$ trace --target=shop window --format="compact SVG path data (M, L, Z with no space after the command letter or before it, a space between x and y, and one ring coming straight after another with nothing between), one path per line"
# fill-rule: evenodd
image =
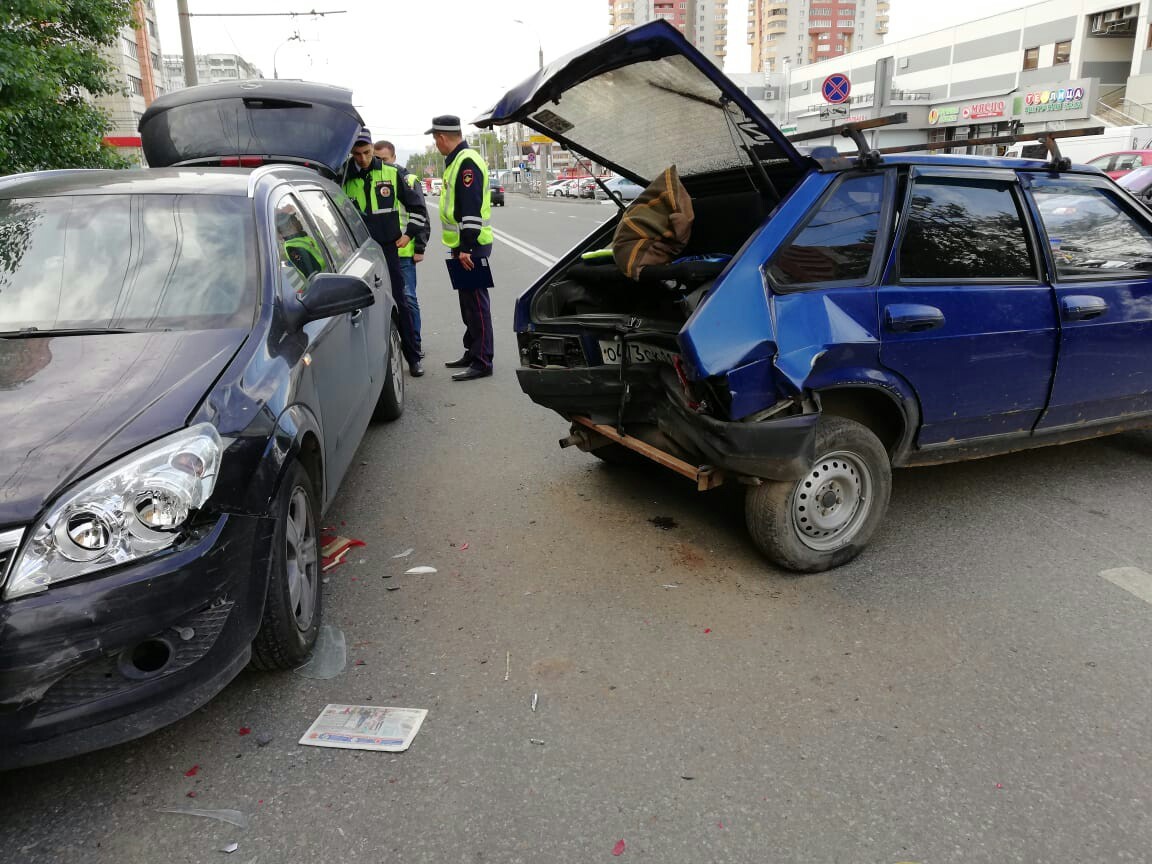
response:
M1030 70L1038 68L1039 54L1039 47L1025 49L1023 65L1023 70Z
M1065 64L1070 62L1071 46L1072 42L1069 40L1056 43L1054 57L1054 65Z

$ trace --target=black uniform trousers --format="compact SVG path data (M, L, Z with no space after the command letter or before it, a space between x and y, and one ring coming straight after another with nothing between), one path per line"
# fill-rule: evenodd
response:
M461 284L468 278L462 274L458 277L454 271L450 270L453 287L457 292L462 321L466 327L463 342L464 351L472 369L491 371L493 364L494 347L490 296L488 287ZM484 266L479 262L487 260L474 255L472 259L477 268Z
M404 356L409 365L419 362L423 355L420 336L415 327L414 316L407 297L403 275L400 266L398 250L394 244L382 244L386 260L391 286L391 292L397 308L401 341Z

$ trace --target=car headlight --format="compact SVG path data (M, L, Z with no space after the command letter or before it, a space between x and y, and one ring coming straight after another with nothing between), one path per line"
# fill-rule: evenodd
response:
M211 424L200 424L169 436L135 452L82 481L78 488L63 495L31 534L22 554L12 565L10 578L3 595L8 599L44 591L51 585L152 554L175 543L186 520L212 495L223 450L222 438Z

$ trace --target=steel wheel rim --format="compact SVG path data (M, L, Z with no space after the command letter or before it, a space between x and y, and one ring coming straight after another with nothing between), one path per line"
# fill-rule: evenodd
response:
M401 339L398 330L393 326L390 337L390 365L393 394L398 405L403 401L404 389L403 360Z
M316 533L308 497L301 487L295 487L289 502L285 530L285 557L290 604L297 627L302 631L309 630L315 613L316 591L319 575L318 547Z
M872 475L865 462L856 454L845 451L834 451L815 461L806 476L798 482L792 497L792 520L798 540L813 551L830 551L848 544L858 534L870 511L873 487Z

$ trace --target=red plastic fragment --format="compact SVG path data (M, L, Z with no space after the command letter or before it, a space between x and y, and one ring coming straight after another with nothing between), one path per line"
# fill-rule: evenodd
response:
M245 736L251 733L251 727L243 726L238 729L238 735Z
M463 542L459 548L463 551L463 550L467 550L469 547L469 543L467 542Z
M626 846L625 841L621 838L615 845L612 850L613 856L618 856L622 855L625 850Z
M362 659L357 659L354 664L356 666L362 666L366 665L366 661Z
M706 634L708 634L712 632L711 629L712 628L705 628L703 632Z
M195 790L191 790L186 793L186 797L192 798L196 798L197 797L197 793Z
M184 775L186 777L192 777L197 775L200 769L200 765L196 764L186 771Z

